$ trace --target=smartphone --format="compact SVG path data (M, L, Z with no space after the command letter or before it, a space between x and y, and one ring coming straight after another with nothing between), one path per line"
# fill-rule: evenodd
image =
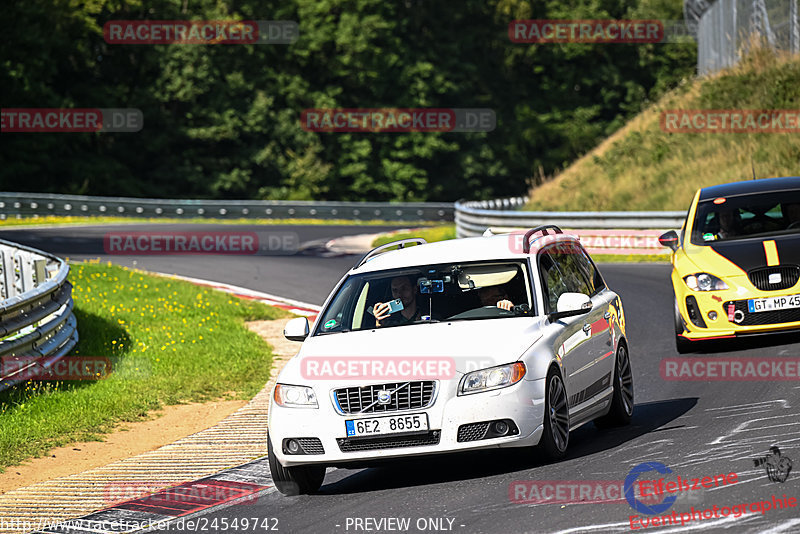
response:
M401 300L399 298L388 302L390 309L390 314L395 313L404 309L404 307ZM367 312L374 316L374 306L367 308Z

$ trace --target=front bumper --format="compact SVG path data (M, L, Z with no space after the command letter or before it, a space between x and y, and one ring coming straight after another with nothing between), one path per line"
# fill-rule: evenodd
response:
M743 335L790 331L800 329L800 308L752 313L748 311L748 300L753 299L786 296L800 294L800 287L796 286L787 290L770 292L754 290L743 285L735 285L737 280L725 279L732 287L727 290L703 292L695 291L679 286L683 281L675 282L678 308L684 324L683 337L690 340L699 340L732 337ZM712 320L709 315L713 311L718 315Z
M384 459L438 454L489 448L530 446L538 443L543 429L544 405L544 380L523 380L513 386L499 390L463 396L456 396L458 380L440 380L438 393L433 405L425 409L416 409L376 414L359 415L338 413L330 400L330 391L344 386L338 383L335 387L313 385L319 404L319 409L282 408L271 401L268 426L275 456L284 467L312 464L334 465ZM430 431L426 434L385 435L385 441L398 440L386 449L378 442L375 447L352 438L346 439L345 420L368 419L372 416L415 414L427 413ZM458 442L458 429L463 425L509 418L518 429L517 435ZM287 454L282 447L283 440L289 438L318 438L323 450L323 454ZM383 439L370 436L370 440ZM366 384L345 384L349 386ZM364 445L371 448L363 450Z

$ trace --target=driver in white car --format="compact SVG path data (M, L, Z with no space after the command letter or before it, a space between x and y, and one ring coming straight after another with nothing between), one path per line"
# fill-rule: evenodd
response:
M478 288L478 296L482 306L494 306L506 310L511 311L514 306L502 286L499 285L489 286Z
M407 276L401 276L391 279L391 289L392 297L396 299L400 299L404 307L399 313L390 314L390 304L379 302L375 304L373 309L376 321L376 327L387 326L394 326L412 323L421 319L421 310L416 301L416 296L415 285L411 277Z

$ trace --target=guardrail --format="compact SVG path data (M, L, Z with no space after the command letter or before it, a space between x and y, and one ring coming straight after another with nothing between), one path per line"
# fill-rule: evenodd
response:
M54 216L120 216L166 218L214 218L218 219L257 218L278 219L289 218L336 219L369 220L376 219L391 221L453 221L454 207L452 203L420 202L416 203L283 201L167 199L146 199L123 197L101 197L74 195L5 192L0 194L0 221L11 217Z
M0 391L24 380L23 376L30 376L33 367L49 368L72 349L78 341L77 323L73 313L72 287L67 278L70 267L62 259L41 251L0 239L0 324Z
M470 237L483 235L490 227L495 233L535 227L541 225L554 224L577 235L590 253L611 254L666 254L670 252L658 244L657 237L663 229L680 228L687 213L679 211L657 212L539 212L517 211L528 200L522 197L489 201L460 201L455 203L456 237Z
M526 198L518 198L490 201L459 201L455 203L455 219L458 238L482 235L489 227L528 228L546 224L554 224L564 228L601 229L657 229L680 228L687 213L680 211L650 212L641 211L621 212L541 212L519 211L513 209L525 204Z

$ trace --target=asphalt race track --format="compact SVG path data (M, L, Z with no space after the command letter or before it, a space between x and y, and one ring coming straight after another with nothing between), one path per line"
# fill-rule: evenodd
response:
M772 497L800 498L800 416L797 410L800 388L797 381L667 381L661 378L658 365L663 358L675 357L669 265L601 265L601 270L609 286L623 296L634 376L636 405L632 425L621 429L599 430L589 423L571 434L567 459L551 464L542 462L533 451L500 450L401 462L371 469L330 469L319 495L284 498L271 487L253 503L221 507L205 513L192 530L184 523L171 531L262 531L263 518L276 518L268 523L276 532L592 532L593 533L632 531L629 516L658 517L675 513L748 504L747 514L688 522L682 526L640 528L649 532L800 532L800 507L751 512L751 502L772 501ZM319 305L357 256L325 257L315 253L319 247L305 246L305 254L292 256L105 256L101 236L112 227L25 229L1 232L0 237L73 258L104 257L117 264L220 281ZM660 462L686 480L737 472L737 483L680 494L671 509L656 516L638 513L624 499L598 503L513 503L515 481L564 481L565 486L583 481L623 481L634 466L644 462ZM687 356L786 357L800 355L800 339L797 336L773 336L738 340ZM339 235L365 233L383 229L377 227L269 227L270 231L296 231L302 243L317 242ZM784 483L769 480L764 466L756 467L754 459L765 456L772 445L796 463ZM657 479L664 476L652 472L642 478ZM408 530L394 519L408 520Z

